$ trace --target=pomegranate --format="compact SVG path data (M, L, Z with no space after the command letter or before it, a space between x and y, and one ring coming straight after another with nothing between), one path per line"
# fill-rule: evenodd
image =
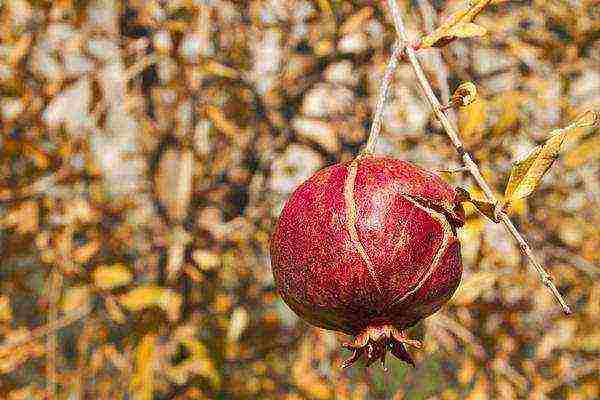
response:
M271 241L271 261L276 285L283 299L296 314L317 327L338 331L354 336L354 341L343 345L354 352L342 365L344 369L365 355L367 367L379 359L383 364L388 350L396 357L414 366L414 362L404 345L419 347L421 342L407 338L405 330L434 313L452 296L460 281L462 270L459 242L455 230L464 223L464 213L460 196L455 189L434 174L403 161L385 157L362 155L350 162L331 166L319 171L298 187L285 204Z

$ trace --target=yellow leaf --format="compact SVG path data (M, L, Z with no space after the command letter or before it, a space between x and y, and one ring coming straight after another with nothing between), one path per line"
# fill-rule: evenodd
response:
M175 366L168 363L165 367L165 373L168 379L178 384L185 384L191 376L198 375L209 379L214 388L220 387L220 377L216 368L205 345L195 337L195 330L193 325L182 325L173 332L169 344L165 349L166 351L165 357L172 360L174 353L181 345L185 348L187 355L183 360L179 360Z
M519 106L523 101L522 93L515 90L500 93L494 98L493 103L495 109L499 110L500 113L498 121L493 125L493 133L496 135L504 133L516 124L519 120Z
M228 78L235 79L239 77L239 72L232 68L224 65L212 60L209 60L204 67L206 72L219 76Z
M471 37L482 36L487 33L487 29L483 27L473 23L464 23L453 26L448 32L449 35L454 36L460 38L467 38Z
M501 220L498 216L498 210L496 204L485 201L473 199L471 201L476 208L479 212L490 220L497 223Z
M465 400L482 400L491 398L489 395L490 391L490 385L484 373L480 372L477 376L478 376L476 381L471 392L465 398Z
M157 337L153 334L148 334L142 338L142 339L136 350L135 357L135 371L132 377L130 387L132 398L136 400L152 400L154 388L154 373L156 358L156 347Z
M570 124L565 128L554 130L545 144L537 146L526 155L514 163L511 172L509 180L505 192L506 201L509 203L514 200L524 198L530 195L536 190L539 185L541 180L557 158L562 148L562 146L568 134L579 128L587 128L597 126L600 121L600 116L598 112L589 110L581 114Z
M460 109L459 118L460 132L467 140L478 132L480 132L484 130L487 114L487 109L486 102L482 99L479 98L470 104Z
M533 149L523 158L517 161L513 166L505 194L508 201L527 197L536 190L539 185L541 180L557 158L564 142L567 132L561 132L551 137L544 145L537 146Z
M469 202L483 215L489 219L494 222L499 222L498 214L499 208L496 204L484 200L480 200L472 197L470 193L466 190L461 187L456 188L457 194L457 198L459 198L461 202Z
M516 190L522 179L527 173L531 168L533 164L542 150L542 146L537 146L532 149L525 155L521 157L513 163L508 183L505 192L505 197L510 200L513 194Z
M10 301L8 296L0 296L0 322L9 322L12 318L12 312L10 304Z
M165 311L169 319L173 321L179 318L180 311L182 300L180 295L172 290L150 285L135 288L120 297L119 299L122 305L128 309L134 312L153 307L158 307Z
M203 343L192 337L184 337L177 342L184 346L190 355L187 358L176 365L168 365L165 371L170 380L178 384L185 384L191 375L198 375L209 379L213 387L218 388L220 385L220 377L215 367L213 362L210 358L207 350Z
M133 275L126 267L121 264L116 264L109 266L99 266L93 273L93 279L95 286L104 290L108 290L128 284L133 279Z
M456 12L452 14L435 30L421 40L420 48L437 47L442 47L457 37L465 37L480 36L486 33L486 29L471 23L473 21L491 1L492 0L478 0L476 1L471 1L468 8Z

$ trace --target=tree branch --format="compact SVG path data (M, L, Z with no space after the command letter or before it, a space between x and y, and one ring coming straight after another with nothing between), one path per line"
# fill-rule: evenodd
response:
M0 346L0 358L4 357L14 350L24 345L40 339L44 337L68 326L87 316L91 311L91 309L87 307L79 311L68 315L64 317L46 325L41 326L34 329L27 335L25 335L16 340L11 341Z
M479 170L479 169L465 149L457 132L445 114L441 109L441 105L430 84L417 58L415 50L409 46L405 46L405 51L416 75L419 83L425 94L426 99L432 108L435 115L443 127L447 135L456 149L464 164L483 192L488 201L496 204L497 201L492 191ZM557 289L550 276L536 259L530 246L505 213L500 213L500 219L506 229L518 243L523 253L529 259L530 263L539 275L541 281L551 292L561 306L564 313L568 315L572 313L571 309ZM388 5L392 14L399 40L404 43L409 43L409 39L406 32L401 13L396 0L388 0Z
M399 58L403 50L404 46L402 42L397 42L394 46L393 52L387 65L381 85L379 89L379 95L367 143L363 153L369 154L373 154L375 150L375 146L380 134L384 109L388 94L393 78L394 73L398 66L399 62Z

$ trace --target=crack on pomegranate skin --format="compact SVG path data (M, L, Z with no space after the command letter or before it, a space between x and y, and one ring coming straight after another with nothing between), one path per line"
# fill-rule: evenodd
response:
M351 238L352 242L366 265L379 293L383 296L383 292L379 282L374 268L367 253L361 241L360 240L356 226L358 215L354 194L354 187L359 164L360 160L360 156L353 160L350 164L344 186L344 196L346 207L347 216L346 227Z
M404 193L400 193L403 197L417 207L428 213L433 219L439 222L444 232L440 246L433 259L429 270L425 273L416 286L397 299L392 299L387 306L386 310L393 307L405 300L411 295L417 292L438 267L442 256L450 244L450 239L454 237L454 230L446 215L422 204L421 199L415 197Z
M414 367L415 367L415 362L406 349L406 345L421 349L422 345L420 341L409 339L403 331L397 329L391 325L382 325L378 326L369 326L360 334L356 336L353 342L342 343L342 347L353 351L351 357L346 360L341 364L341 368L347 368L351 366L356 362L364 355L366 368L378 360L380 361L384 370L386 371L385 362L388 350L397 358Z

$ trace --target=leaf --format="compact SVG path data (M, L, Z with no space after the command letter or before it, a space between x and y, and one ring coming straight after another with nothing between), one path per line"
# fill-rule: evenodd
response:
M2 295L1 297L0 295L0 322L8 322L12 320L12 311L9 297L7 296Z
M536 190L544 176L557 158L560 152L568 134L574 130L580 128L586 128L596 126L600 120L598 112L589 110L581 114L569 125L565 128L554 130L545 144L537 146L524 156L517 160L513 165L505 193L507 205L512 201L530 196Z
M124 324L126 322L126 318L123 312L116 301L115 297L111 296L107 296L104 300L104 305L107 312L110 318L114 321L120 324Z
M470 82L464 82L456 88L451 98L451 103L460 107L468 106L474 102L477 98L477 90L476 85L469 81Z
M484 35L487 31L486 29L473 23L472 22L492 0L478 0L469 2L469 7L451 14L437 29L422 39L419 48L440 47L444 46L458 37L465 38Z
M487 118L487 105L484 99L478 98L475 101L460 109L459 116L460 131L466 140L473 139L472 137L478 132L483 132Z
M155 356L156 352L157 337L153 334L149 334L143 337L135 352L135 371L132 377L130 387L132 398L136 400L152 400L154 389L154 373L156 358Z
M95 286L104 290L110 290L127 284L132 281L133 277L132 273L122 264L115 264L110 266L103 265L98 267L93 273L92 276Z
M498 212L499 210L496 204L489 202L480 200L472 199L471 202L479 212L490 220L496 223L500 222L500 218Z
M505 192L505 197L514 199L517 197L513 196L517 188L533 165L533 164L542 150L542 146L537 146L532 149L526 154L514 162L512 167L511 172L507 186Z
M119 298L122 305L129 310L134 312L153 307L158 307L165 311L169 320L174 321L179 319L180 310L182 301L181 296L173 290L156 286L141 286L133 289Z
M461 187L456 188L457 193L457 197L463 202L469 202L474 205L477 210L483 215L492 221L498 223L500 220L499 215L499 211L502 209L495 204L484 200L480 200L472 197L470 193L466 190Z
M220 385L220 377L217 370L214 365L204 344L192 337L183 337L175 339L178 344L184 347L189 355L186 358L175 365L167 365L165 372L169 379L174 382L181 385L185 384L191 376L196 375L204 377L209 379L213 387L218 388Z
M460 24L454 26L448 30L448 35L453 36L460 38L467 38L486 35L487 29L483 27L473 23L464 23Z
M242 334L247 327L249 322L249 317L248 313L245 308L241 307L237 307L233 312L231 316L227 333L227 338L228 342L235 342L239 340Z

